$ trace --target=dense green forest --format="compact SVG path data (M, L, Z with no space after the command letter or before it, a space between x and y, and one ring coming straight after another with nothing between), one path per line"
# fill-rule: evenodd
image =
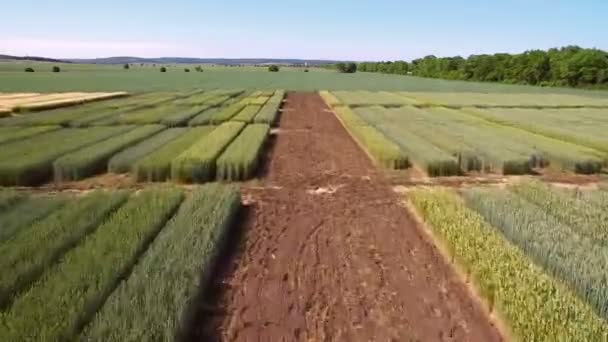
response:
M608 52L596 49L587 49L576 46L567 46L546 51L538 50L532 50L519 54L500 53L492 55L472 55L467 58L459 57L453 57L439 58L431 55L408 62L403 61L387 62L367 62L359 63L358 71L387 73L394 74L408 74L425 77L462 80L514 83L548 86L591 87L608 87Z

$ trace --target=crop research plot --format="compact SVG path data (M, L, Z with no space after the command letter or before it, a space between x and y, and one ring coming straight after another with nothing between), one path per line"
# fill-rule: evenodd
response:
M0 341L82 341L335 340L457 340L478 341L527 340L608 341L608 223L608 187L603 182L608 159L608 102L601 98L578 94L501 93L472 89L459 93L386 88L326 91L303 93L272 89L213 88L126 94L47 94L35 101L41 94L0 94L0 127L0 294Z

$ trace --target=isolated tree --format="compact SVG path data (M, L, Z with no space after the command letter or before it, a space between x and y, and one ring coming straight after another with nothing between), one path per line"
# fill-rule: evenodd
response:
M190 72L190 69L189 68L185 68L184 71L186 72Z
M203 72L203 70L201 66L196 66L195 69L197 72Z
M357 70L357 64L352 62L346 64L346 68L345 72L348 73L355 73Z
M28 68L25 68L25 72L34 72L34 69L30 67L26 67Z
M165 68L164 66L160 68L160 72L166 72L167 71L166 66Z
M338 72L345 73L355 73L357 70L357 64L352 62L346 63L342 63L342 62L336 64L336 70L337 68Z
M130 69L130 65L127 63L128 64L124 64L123 68L126 70Z
M53 72L59 72L61 71L60 67L56 66L53 66L52 71Z
M271 65L268 67L268 71L273 72L277 72L279 71L279 67L276 65Z
M304 72L309 72L309 69L304 69Z

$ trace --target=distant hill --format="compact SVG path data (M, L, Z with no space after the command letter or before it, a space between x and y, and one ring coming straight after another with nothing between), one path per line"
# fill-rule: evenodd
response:
M160 64L208 64L231 65L250 65L273 64L296 64L321 65L337 63L339 61L324 60L289 59L255 58L195 58L173 57L147 58L124 56L119 57L115 57L88 59L65 59L74 63L97 64L111 64L142 63L151 64L149 63Z
M70 61L66 60L62 60L50 58L33 56L22 56L2 55L0 53L0 61L5 60L12 60L33 61L45 62L62 63L71 63Z

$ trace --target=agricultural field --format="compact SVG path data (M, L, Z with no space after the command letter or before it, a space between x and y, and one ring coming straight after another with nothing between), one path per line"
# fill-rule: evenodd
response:
M57 108L29 113L14 112L0 120L0 185L35 186L53 181L57 183L81 180L108 172L116 174L130 174L135 181L164 181L172 179L179 182L207 182L215 179L216 169L220 171L219 179L227 178L223 170L243 170L230 177L244 180L252 177L270 129L276 123L285 91L253 91L216 89L207 91L144 93L113 100L102 101L63 108L58 103ZM188 164L205 162L206 168L185 166L186 159ZM40 146L53 146L53 149L41 149ZM244 129L251 124L254 129Z
M64 107L58 104L36 110L6 110L0 124L0 341L371 341L556 341L608 341L608 187L605 176L608 159L608 103L603 97L579 92L560 94L467 91L455 92L380 87L379 91L338 89L315 92L286 91L261 85L254 90L248 86L158 89ZM75 65L73 72L111 72L107 66L89 69ZM218 69L203 74L235 72Z
M321 93L326 101L347 124L355 138L379 163L397 169L412 165L428 176L455 176L471 174L500 174L507 175L538 174L546 171L585 174L599 174L604 172L608 161L608 145L604 134L608 129L608 103L606 99L569 95L493 94L459 93L438 93L347 91L325 92ZM408 160L409 163L401 163L396 160ZM387 140L378 143L379 139Z

